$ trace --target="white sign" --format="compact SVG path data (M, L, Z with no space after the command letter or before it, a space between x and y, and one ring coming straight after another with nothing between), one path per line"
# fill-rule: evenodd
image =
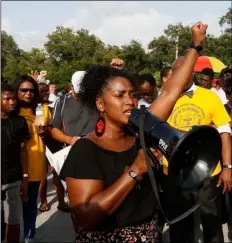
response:
M64 163L67 156L70 150L71 146L69 146L55 153L51 153L47 146L46 149L46 156L51 166L54 167L55 170L58 175L59 175ZM66 191L66 184L62 179L61 181Z

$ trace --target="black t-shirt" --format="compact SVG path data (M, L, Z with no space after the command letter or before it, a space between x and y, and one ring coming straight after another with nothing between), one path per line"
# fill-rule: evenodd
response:
M124 172L125 168L133 163L137 155L137 149L135 145L132 148L122 152L117 152L106 150L99 146L89 139L84 138L77 141L72 147L61 171L60 175L61 179L65 179L65 177L70 177L78 179L94 179L103 180L105 188L111 186ZM148 174L145 174L142 181L134 187L116 211L111 215L106 218L98 228L110 229L118 227L124 227L128 225L133 225L145 222L152 219L155 213L156 207L156 202L154 194L152 190Z
M71 95L67 95L59 98L56 102L55 106L53 110L52 120L51 122L52 126L58 129L63 131L66 135L71 136L82 136L87 135L92 132L94 131L94 129L98 116L97 112L93 111L91 111L81 103L81 101L77 99L74 99Z
M23 117L19 116L10 116L5 119L1 118L1 167L2 171L1 178L1 183L3 184L12 183L21 180L22 176L20 158L21 143L26 141L29 137L29 133L28 128L26 121Z

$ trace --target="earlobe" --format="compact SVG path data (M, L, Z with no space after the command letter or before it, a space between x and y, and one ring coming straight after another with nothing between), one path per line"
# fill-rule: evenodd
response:
M103 102L102 98L98 97L96 99L96 105L97 109L101 112L104 112L104 100Z

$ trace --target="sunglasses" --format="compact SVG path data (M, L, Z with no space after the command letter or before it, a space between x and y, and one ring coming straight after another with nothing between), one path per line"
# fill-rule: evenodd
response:
M24 93L30 92L31 93L35 93L35 89L25 88L20 88L19 90Z

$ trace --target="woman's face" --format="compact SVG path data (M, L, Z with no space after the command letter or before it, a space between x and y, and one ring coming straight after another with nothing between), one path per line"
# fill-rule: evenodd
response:
M42 100L42 103L47 103L49 99L49 86L45 84L40 84L39 87L39 93Z
M33 101L35 94L35 89L34 85L30 82L28 81L24 81L26 82L22 82L19 87L17 95L19 100L29 104Z
M99 99L97 99L97 106L99 110L104 112L105 118L110 120L120 125L125 125L128 123L128 119L131 114L131 111L138 106L138 102L137 93L132 86L130 81L128 79L121 77L117 77L109 81L108 85L104 88L102 97Z

